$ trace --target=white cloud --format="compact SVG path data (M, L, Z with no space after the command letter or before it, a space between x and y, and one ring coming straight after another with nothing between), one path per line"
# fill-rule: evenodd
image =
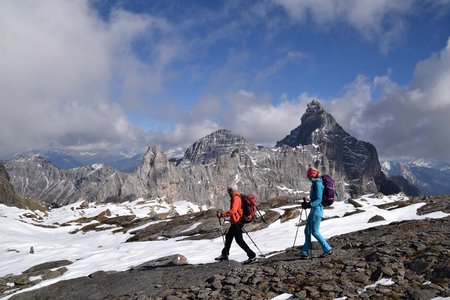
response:
M304 24L311 22L323 29L332 27L336 24L347 24L359 32L364 37L369 40L374 40L380 43L379 47L382 52L388 52L392 44L398 42L402 37L405 32L406 26L400 17L411 13L414 1L410 0L400 1L381 0L375 1L343 0L339 1L319 0L300 1L290 0L273 0L274 3L283 7L288 15L294 20Z
M111 76L116 71L120 71L123 78L137 78L136 69L128 70L122 66L138 62L132 54L131 47L133 40L154 24L154 20L122 11L113 12L109 22L102 21L91 9L88 1L66 1L52 0L43 2L27 1L6 1L0 1L0 92L1 109L0 114L0 134L2 138L1 155L14 151L20 151L35 147L42 147L49 143L71 145L94 144L114 146L134 138L137 133L128 122L122 110L115 104L110 102L111 94L111 85L118 79Z
M425 110L434 110L444 108L448 108L450 105L450 94L449 90L450 78L450 38L448 39L446 47L439 53L433 55L429 58L418 63L414 72L414 79L411 85L411 92L417 95L412 102L416 103Z
M198 122L187 124L176 124L166 138L165 143L170 146L183 145L189 145L201 138L221 128L219 125L212 121L207 119L205 120L199 120Z
M255 82L265 82L270 81L270 77L278 73L285 67L293 64L297 64L304 60L308 59L310 55L297 51L289 51L286 53L280 54L278 59L277 59L267 66L263 67L255 76Z
M388 158L397 157L430 157L440 159L449 159L450 137L447 131L450 126L450 95L448 87L450 86L450 48L449 43L443 50L420 62L416 66L413 79L408 87L402 87L391 81L389 76L375 77L372 82L367 78L359 77L347 87L344 96L325 104L328 111L334 115L337 120L345 130L359 138L372 143L377 147L379 155ZM373 99L373 90L378 87L381 91L380 99Z
M217 115L219 103L217 98L205 98L204 101L208 99L213 100L211 105L214 109L207 114L203 105L196 104L193 109L192 113L183 116L184 119L175 124L167 135L163 136L155 135L154 140L158 140L164 145L163 148L172 148L181 145L189 145L201 138L219 129L227 129L237 134L244 136L254 143L268 147L274 147L277 141L282 139L301 123L301 117L305 111L306 104L314 98L306 94L302 94L296 99L290 100L283 96L278 102L278 104L270 104L268 95L258 95L251 91L242 89L226 96L226 108ZM211 115L217 116L215 120L211 119Z
M297 102L289 102L285 101L276 106L268 105L252 106L247 110L236 116L234 124L231 125L235 132L239 132L244 136L248 137L255 143L270 147L274 147L276 141L280 140L287 135L295 128L301 124L300 119L306 106L305 103Z

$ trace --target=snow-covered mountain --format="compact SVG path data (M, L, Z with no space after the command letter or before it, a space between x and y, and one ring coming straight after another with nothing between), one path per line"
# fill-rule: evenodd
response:
M450 163L444 161L421 159L416 159L393 161L385 161L381 163L382 169L385 174L390 177L397 176L401 176L407 180L412 185L420 189L424 194L431 195L435 195L450 194Z

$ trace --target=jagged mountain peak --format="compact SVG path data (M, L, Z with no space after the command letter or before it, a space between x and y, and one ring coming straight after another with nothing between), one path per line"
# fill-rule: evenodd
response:
M226 129L220 129L198 140L188 148L179 163L182 164L206 164L217 159L218 157L226 154L230 154L237 149L239 150L250 151L257 149L257 146L244 137Z
M307 103L307 108L305 113L301 118L302 123L308 123L317 122L318 124L317 128L323 128L328 130L333 129L338 125L333 116L326 111L322 106L318 100L312 100L308 105Z
M335 164L335 169L341 171L346 179L355 183L349 189L351 195L357 195L366 191L364 186L372 185L371 190L377 190L387 194L399 192L400 188L395 184L387 179L381 170L376 149L372 144L357 139L346 132L336 121L332 115L325 111L320 102L316 100L312 100L307 106L307 108L301 119L301 124L282 140L276 143L276 147L288 146L295 147L302 145L316 145L321 153ZM331 172L323 168L323 162L317 159L313 164L324 172Z
M148 149L145 155L144 154L143 162L142 166L140 168L144 167L147 168L147 165L153 166L164 165L168 162L168 159L164 152L156 145L151 145L153 146L148 147Z
M293 147L301 145L308 145L316 143L315 138L319 132L325 137L326 134L336 134L349 136L336 121L332 115L326 112L318 100L312 100L307 106L306 112L301 116L301 124L293 130L282 140L277 142L276 147L281 147L285 145Z

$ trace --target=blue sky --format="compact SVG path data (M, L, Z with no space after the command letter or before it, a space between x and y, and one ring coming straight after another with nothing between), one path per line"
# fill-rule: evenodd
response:
M73 149L142 149L154 143L165 149L183 147L219 128L226 128L243 135L258 144L273 146L299 124L308 102L315 98L333 115L345 130L359 139L375 144L381 158L419 157L450 160L450 136L447 131L450 125L450 0L310 1L279 0L263 1L112 1L100 0L58 1L5 0L0 3L0 99L2 108L0 115L1 155L53 145Z

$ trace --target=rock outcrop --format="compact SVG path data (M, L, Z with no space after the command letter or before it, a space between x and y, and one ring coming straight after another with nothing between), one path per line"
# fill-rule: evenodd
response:
M48 206L40 201L31 197L27 196L18 195L15 190L14 187L10 181L10 177L4 165L0 163L0 203L8 206L12 206L25 209L46 211L48 208Z
M8 206L18 206L19 202L19 199L15 192L13 185L11 184L9 175L4 165L0 164L0 203L4 204Z

